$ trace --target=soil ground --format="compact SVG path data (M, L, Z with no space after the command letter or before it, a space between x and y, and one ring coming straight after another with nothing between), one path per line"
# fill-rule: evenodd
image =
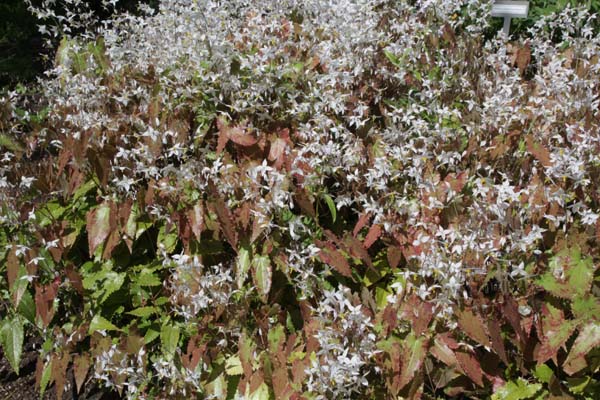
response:
M40 400L40 395L35 386L35 372L38 354L39 345L34 340L28 339L24 347L20 368L20 372L18 376L13 371L8 361L0 349L0 400ZM61 400L116 400L121 397L113 393L107 393L92 385L84 385L80 394L76 394L74 390L65 391ZM42 400L57 400L54 386L50 386L43 395ZM68 379L73 380L72 374L69 370Z

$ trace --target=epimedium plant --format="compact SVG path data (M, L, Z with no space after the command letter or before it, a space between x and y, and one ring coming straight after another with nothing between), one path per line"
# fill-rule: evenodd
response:
M25 336L42 339L35 379L41 392L54 385L57 396L95 384L129 398L438 398L458 396L522 399L551 397L593 398L599 393L598 251L599 39L592 29L595 17L583 8L547 15L536 22L527 38L510 42L502 36L486 39L490 1L397 1L206 1L170 0L142 15L117 14L88 32L76 34L93 15L73 16L66 1L59 6L67 23L50 34L64 34L52 68L34 96L13 92L2 97L0 182L1 342L4 354L17 373ZM57 15L49 1L37 14Z

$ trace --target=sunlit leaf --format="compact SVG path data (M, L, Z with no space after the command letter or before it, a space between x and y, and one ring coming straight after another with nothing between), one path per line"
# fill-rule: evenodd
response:
M19 372L19 368L23 349L24 339L24 322L20 317L16 316L11 319L8 319L0 322L1 325L0 330L0 342L5 356L8 360L12 368L18 376Z

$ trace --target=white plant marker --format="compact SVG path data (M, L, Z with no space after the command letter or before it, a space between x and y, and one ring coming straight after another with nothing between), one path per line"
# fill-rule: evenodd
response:
M512 18L526 18L528 14L529 6L529 1L496 0L492 6L491 13L492 17L504 17L503 33L507 36L509 35L510 25Z

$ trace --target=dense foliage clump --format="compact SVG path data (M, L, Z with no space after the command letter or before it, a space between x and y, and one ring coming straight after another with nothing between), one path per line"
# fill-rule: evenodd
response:
M274 399L488 397L518 399L556 397L596 398L600 390L597 373L600 366L599 279L600 246L600 43L594 15L585 8L569 8L542 16L514 39L490 34L490 1L289 0L231 1L163 0L155 12L148 7L142 15L116 14L100 24L90 24L95 15L74 14L61 2L62 24L48 35L62 38L55 63L35 95L9 93L0 100L0 244L1 342L4 353L17 371L25 334L42 338L36 379L42 392L53 383L59 398L65 389L96 384L130 398L235 398ZM34 9L41 18L55 12L52 1Z

